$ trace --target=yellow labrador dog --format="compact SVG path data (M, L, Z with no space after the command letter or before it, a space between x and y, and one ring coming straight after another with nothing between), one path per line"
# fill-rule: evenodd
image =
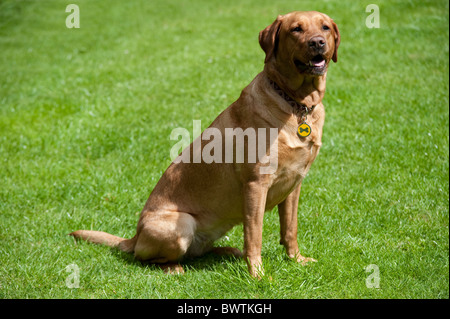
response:
M173 162L164 173L149 197L141 213L135 236L129 240L99 231L78 230L70 234L74 237L119 248L123 251L133 253L137 259L163 265L173 271L182 272L182 267L178 263L184 257L196 257L211 251L238 256L244 255L250 274L257 278L263 275L261 255L263 222L264 213L278 205L281 234L281 244L285 246L288 256L303 264L314 259L305 257L300 254L297 241L297 212L301 184L320 149L325 112L322 102L325 91L327 69L331 60L336 62L340 36L337 25L324 13L312 12L293 12L281 16L259 33L259 42L266 55L264 68L242 92L239 98L219 115L209 127L188 147ZM244 254L239 249L228 247L213 247L213 243L240 222L244 224Z

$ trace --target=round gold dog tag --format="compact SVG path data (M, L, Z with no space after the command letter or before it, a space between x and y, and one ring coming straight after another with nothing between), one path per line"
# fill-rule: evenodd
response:
M299 136L302 137L306 137L310 135L311 133L311 127L305 122L303 122L303 123L299 125L297 131Z

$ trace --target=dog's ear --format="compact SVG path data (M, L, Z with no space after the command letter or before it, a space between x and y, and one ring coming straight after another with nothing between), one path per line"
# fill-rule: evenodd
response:
M266 63L274 56L276 55L276 51L278 46L278 41L279 33L282 21L282 17L280 14L274 22L259 33L259 42L261 47L264 51L266 53L265 62Z
M340 33L336 23L332 20L331 23L332 21L333 31L334 29L335 43L334 52L332 58L333 62L335 62L336 64L338 57L337 52L340 42Z

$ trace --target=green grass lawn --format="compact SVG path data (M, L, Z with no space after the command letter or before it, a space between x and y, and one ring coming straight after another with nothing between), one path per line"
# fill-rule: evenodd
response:
M366 6L371 1L274 1L270 0L122 1L115 0L33 1L0 1L0 298L449 298L449 10L447 1L372 1L380 8L380 28L366 28ZM264 54L258 44L258 33L279 15L295 10L317 10L329 14L338 25L342 36L338 63L330 66L324 103L327 114L321 152L304 182L299 207L299 241L302 254L319 260L305 268L288 259L279 241L279 223L276 209L265 216L262 254L267 276L260 281L250 279L244 260L209 255L184 262L185 276L168 276L154 266L135 261L132 256L111 248L75 241L66 234L78 229L97 229L128 238L134 235L139 214L150 192L170 162L171 131L178 126L192 131L192 120L201 120L204 130L220 112L237 99L242 89L263 69ZM80 29L66 29L66 5L74 2L80 7ZM243 248L243 229L239 225L216 244ZM380 289L366 287L366 266L373 264L379 268ZM72 273L65 268L73 263L79 267L79 288L68 288L66 282Z

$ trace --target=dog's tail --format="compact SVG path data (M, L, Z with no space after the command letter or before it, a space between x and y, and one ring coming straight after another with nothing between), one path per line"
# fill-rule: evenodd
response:
M136 236L130 239L125 239L105 232L99 231L82 230L78 230L73 232L68 235L91 242L97 244L101 244L106 245L112 247L116 247L125 252L130 253L134 252L134 248L136 240Z

